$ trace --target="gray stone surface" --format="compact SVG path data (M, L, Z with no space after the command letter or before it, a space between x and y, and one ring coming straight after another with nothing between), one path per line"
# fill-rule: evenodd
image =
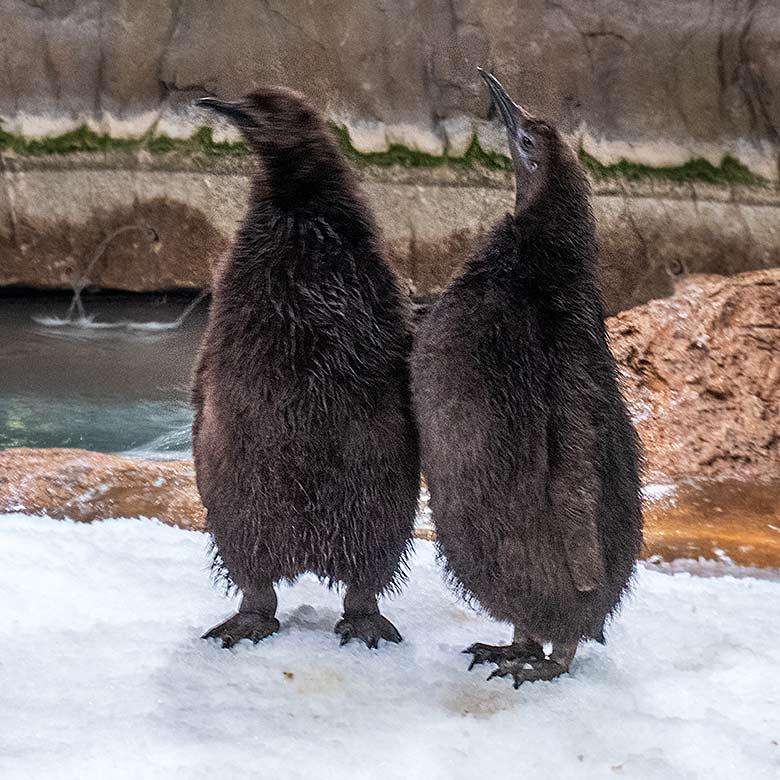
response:
M184 137L212 118L191 108L192 97L208 92L233 98L263 83L282 83L307 93L329 116L349 129L353 143L362 151L381 150L396 142L435 154L464 152L475 133L485 148L504 149L504 135L491 116L489 102L475 69L478 64L494 69L528 108L557 122L569 137L605 163L625 159L656 165L679 164L700 155L717 164L727 152L776 182L780 141L780 13L777 0L484 0L364 0L288 0L0 0L0 117L2 128L32 136L57 134L84 124L119 137L154 131ZM94 285L139 290L207 285L210 266L226 248L243 208L251 160L187 159L138 153L19 159L0 153L0 283L63 288L87 266L100 243L116 233L89 277ZM780 201L776 190L664 184L651 180L598 185L594 205L599 222L604 284L611 311L672 292L675 280L692 271L728 273L776 265L780 256ZM443 167L435 169L365 169L361 173L402 277L416 295L439 291L489 224L512 204L511 181L502 172ZM143 230L124 230L131 225L155 227L157 241ZM232 134L228 127L216 126L220 137Z
M172 157L166 161L152 156L76 155L41 159L5 158L0 190L0 285L65 288L86 269L100 244L113 235L88 279L95 286L139 291L207 286L211 267L227 247L244 210L253 163L248 159L213 161ZM780 193L767 190L647 183L604 183L596 185L594 203L602 252L602 275L608 306L612 313L673 292L675 281L693 272L731 273L777 265L780 257ZM445 168L421 169L371 168L361 169L362 186L376 212L399 274L412 294L423 297L440 291L484 233L514 203L510 177L499 173L461 173ZM153 228L157 239L151 241L146 226Z
M513 93L533 110L551 118L604 162L622 157L654 164L683 162L695 155L717 162L728 151L762 173L776 178L780 114L780 21L777 0L594 0L368 0L356 4L337 0L232 0L228 2L185 0L0 0L0 114L6 127L38 135L85 121L116 133L141 132L156 124L167 132L186 133L191 124L205 121L188 110L190 98L204 90L234 97L264 82L283 83L307 93L334 118L347 124L357 146L367 151L397 141L433 152L463 148L475 129L487 145L502 145L502 136L486 123L490 104L474 69L477 64L497 70Z

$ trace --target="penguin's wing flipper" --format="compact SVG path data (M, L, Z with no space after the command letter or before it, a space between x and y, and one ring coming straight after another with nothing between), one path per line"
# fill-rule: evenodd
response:
M593 461L595 446L595 434L589 422L587 413L578 412L574 399L567 399L567 403L559 403L551 413L548 422L548 452L550 471L548 493L552 518L557 522L571 576L579 592L590 592L604 585L606 578L604 556L598 528L598 513L601 491L601 485Z
M553 477L549 493L554 516L558 522L568 567L576 588L579 592L590 592L603 586L605 582L605 568L603 552L599 536L596 515L598 504L599 485L582 472L579 476L573 473Z

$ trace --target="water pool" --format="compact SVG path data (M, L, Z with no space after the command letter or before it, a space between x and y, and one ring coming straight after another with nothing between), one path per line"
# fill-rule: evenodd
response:
M101 293L83 298L87 319L71 325L63 320L70 301L69 296L20 294L0 298L0 447L71 447L160 458L187 457L191 453L189 388L192 366L207 315L207 302L201 300L180 324L174 325L193 301L192 295L133 295Z

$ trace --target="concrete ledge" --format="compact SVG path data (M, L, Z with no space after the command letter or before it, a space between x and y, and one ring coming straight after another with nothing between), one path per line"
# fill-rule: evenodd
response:
M0 452L0 512L20 511L57 518L89 522L100 519L144 516L156 518L167 524L195 530L205 530L205 511L198 498L192 462L188 460L153 462L78 450L58 449L44 450L18 449ZM775 507L780 498L780 483L752 485L736 481L706 481L686 481L645 504L646 528L642 558L656 562L698 558L753 567L780 568L780 532L775 524ZM415 537L435 540L435 529L416 528Z
M116 153L3 159L0 199L0 285L66 289L87 268L98 247L118 230L123 231L108 242L89 279L93 286L138 291L208 286L211 267L228 245L244 210L254 161L247 158L190 158L183 156ZM612 313L673 292L675 281L690 273L732 273L775 266L780 259L780 193L773 189L671 182L610 180L594 182L594 204L602 253L602 277L608 308ZM440 291L493 222L513 206L512 178L504 172L486 169L374 167L359 168L363 187L381 225L398 272L411 293L423 297ZM133 225L152 228L158 240L150 241L146 230L122 230Z

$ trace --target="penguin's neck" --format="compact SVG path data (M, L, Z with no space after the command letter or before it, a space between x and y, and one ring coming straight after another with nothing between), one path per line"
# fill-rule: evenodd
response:
M553 181L537 191L532 199L517 198L514 216L514 221L518 232L552 245L570 246L573 241L578 242L584 241L595 245L594 236L595 229L587 184L583 184L578 180L569 181L564 179Z
M330 222L344 222L359 216L355 214L356 186L353 174L342 160L337 150L324 147L313 149L293 147L289 149L272 148L260 155L260 166L254 181L251 203L254 215L258 220L277 219L300 221L308 219Z
M326 249L330 252L335 243L341 248L337 254L349 254L351 247L375 241L378 232L369 210L364 205L350 170L339 166L339 161L321 166L318 175L290 164L270 165L264 160L255 177L247 214L238 235L243 251L236 256L242 268L253 273L257 262L269 263L279 270L289 266L285 273L304 268L297 260L305 256L310 263Z

